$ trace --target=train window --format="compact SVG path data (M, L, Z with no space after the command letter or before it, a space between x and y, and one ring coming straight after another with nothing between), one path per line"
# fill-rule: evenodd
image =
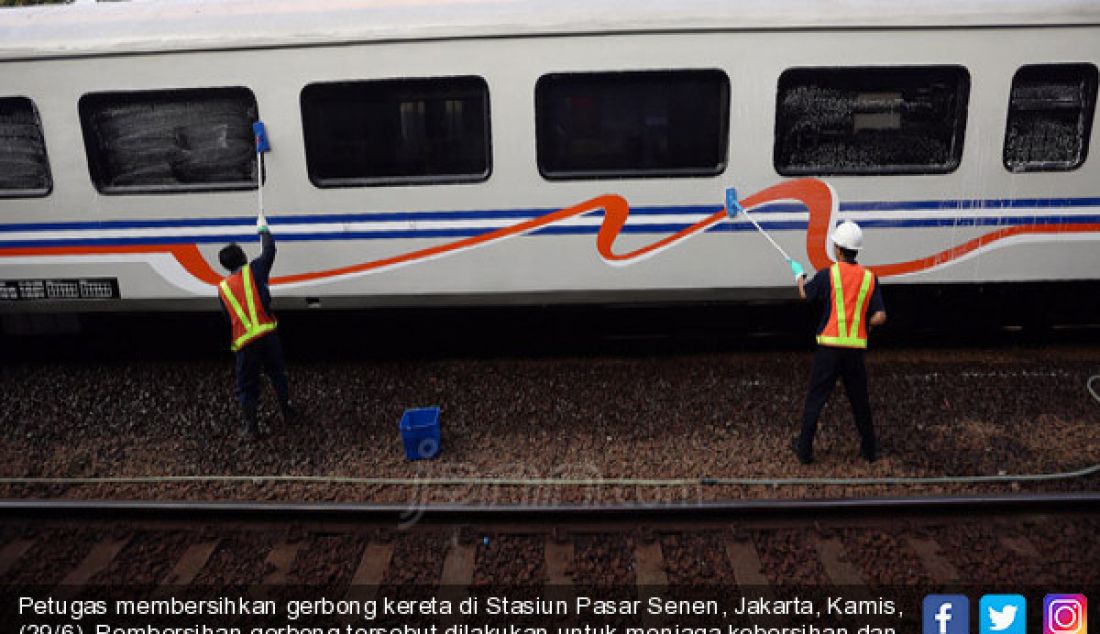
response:
M487 179L491 170L488 86L483 78L472 76L381 80L312 84L302 90L301 101L308 172L311 180L317 187L344 187L481 181Z
M23 97L0 98L0 197L36 197L48 195L52 187L52 182L41 125L36 108L31 100Z
M251 125L258 117L256 100L248 88L233 87L87 94L80 99L79 108L87 156L93 181L100 192L110 194L248 189L256 187L256 159Z
M1072 170L1080 166L1086 159L1097 92L1097 67L1091 64L1027 65L1019 69L1013 80L1004 145L1004 166L1013 172Z
M962 151L970 80L967 69L957 66L917 67L801 68L786 70L778 81L774 153L774 167L781 175L824 175L929 174L951 172L958 167Z
M536 85L537 152L539 171L548 179L568 179L610 177L654 177L707 176L722 173L726 163L730 87L728 76L720 70L676 70L555 74L541 76Z

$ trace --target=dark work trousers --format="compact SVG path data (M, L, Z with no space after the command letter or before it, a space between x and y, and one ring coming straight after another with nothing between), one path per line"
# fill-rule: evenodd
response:
M798 445L799 454L806 459L812 457L813 442L820 413L832 393L838 376L843 378L845 390L853 411L856 426L861 438L861 452L864 457L874 457L876 444L868 393L865 363L865 350L859 349L819 346L813 361L809 390L806 399Z
M289 389L282 348L277 332L272 332L251 342L236 353L237 398L245 410L253 409L258 405L260 374L261 369L267 374L271 381L281 406L289 401Z

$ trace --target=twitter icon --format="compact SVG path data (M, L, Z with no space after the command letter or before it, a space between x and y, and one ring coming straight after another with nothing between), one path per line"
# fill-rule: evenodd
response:
M979 616L980 634L1026 634L1026 600L1022 595L1008 594L987 594L982 597L979 604Z

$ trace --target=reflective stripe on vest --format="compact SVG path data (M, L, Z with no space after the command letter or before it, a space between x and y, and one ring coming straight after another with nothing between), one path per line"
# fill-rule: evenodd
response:
M266 321L269 317L261 310L257 312L255 295L258 289L254 292L255 286L249 265L245 264L241 270L242 281L248 313L246 314L239 301L233 294L228 282L229 278L223 279L219 286L223 297L230 306L239 323L243 328L243 333L237 336L231 344L231 350L235 352L251 341L274 330L277 324L273 321ZM262 324L261 317L265 319Z
M853 315L853 323L848 328L843 284L839 264L834 264L830 269L830 275L834 293L833 310L836 318L837 334L831 335L821 334L817 336L817 342L822 345L838 347L867 348L867 338L865 332L861 333L861 329L863 314L873 279L873 274L865 269L859 290Z

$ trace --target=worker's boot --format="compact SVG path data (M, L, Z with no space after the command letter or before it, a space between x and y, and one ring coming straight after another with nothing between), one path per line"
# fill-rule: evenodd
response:
M280 407L284 423L292 423L297 422L300 418L300 413L290 400L287 400L280 403Z
M242 426L239 433L245 439L250 441L255 440L259 437L258 415L256 405L242 407Z
M874 463L882 454L881 448L876 439L871 441L861 443L861 455L867 463Z
M799 462L803 465L810 465L813 461L812 454L805 453L801 452L799 438L795 437L790 442L790 447Z

